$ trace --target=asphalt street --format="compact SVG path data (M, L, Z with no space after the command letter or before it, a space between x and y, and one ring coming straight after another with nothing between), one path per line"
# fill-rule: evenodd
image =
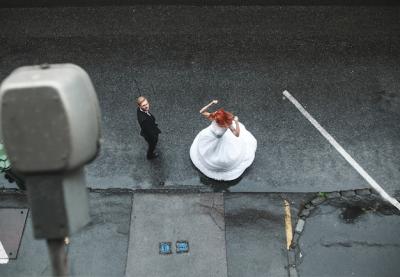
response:
M258 140L256 160L245 176L231 191L254 192L285 192L330 191L367 187L368 185L294 107L290 102L282 98L282 92L287 89L345 149L389 192L398 190L399 168L399 89L400 35L398 7L280 6L216 6L123 6L119 7L79 7L0 9L0 79L4 78L17 66L44 63L74 63L83 67L91 76L101 104L103 141L101 156L88 168L88 185L93 188L118 188L141 189L154 188L162 182L167 188L192 187L208 189L201 181L198 173L191 164L188 153L191 143L197 133L209 124L198 115L198 110L212 99L218 99L222 107L236 114ZM151 103L151 109L163 132L159 141L160 158L152 163L145 159L146 143L140 135L135 113L135 97L141 94L146 95Z

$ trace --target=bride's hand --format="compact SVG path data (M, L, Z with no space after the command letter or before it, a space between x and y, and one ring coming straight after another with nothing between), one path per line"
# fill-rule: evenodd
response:
M237 116L234 116L234 121L238 122L237 121L239 120Z
M218 102L218 100L213 100L212 102L213 104L217 104Z

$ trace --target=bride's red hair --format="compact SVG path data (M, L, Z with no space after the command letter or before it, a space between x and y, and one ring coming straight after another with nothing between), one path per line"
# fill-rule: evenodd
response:
M221 127L223 127L227 128L232 124L233 120L233 114L224 110L223 108L222 108L210 114L210 118L213 120L215 120L217 124Z

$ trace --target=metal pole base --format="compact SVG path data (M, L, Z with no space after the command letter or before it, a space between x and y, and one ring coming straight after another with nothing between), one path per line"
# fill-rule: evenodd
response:
M68 276L67 255L65 248L65 242L64 238L60 238L62 239L48 239L47 242L48 249L51 262L52 266L53 276Z

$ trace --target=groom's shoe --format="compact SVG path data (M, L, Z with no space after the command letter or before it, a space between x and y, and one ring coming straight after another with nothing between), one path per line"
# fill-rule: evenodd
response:
M147 155L147 159L149 160L157 158L157 157L160 155L156 152L152 153L151 155Z

